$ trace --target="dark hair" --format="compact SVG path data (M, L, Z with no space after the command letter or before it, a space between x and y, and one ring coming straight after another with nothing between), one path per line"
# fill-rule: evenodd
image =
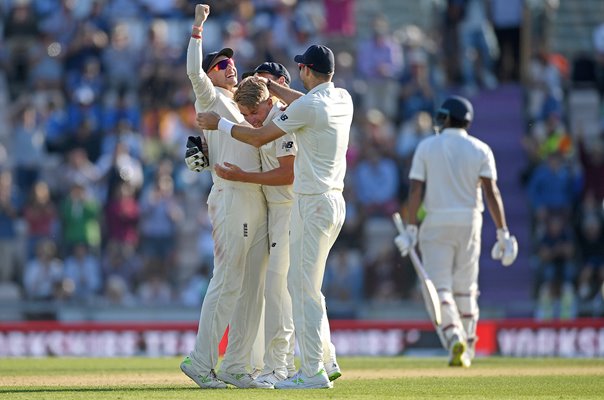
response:
M460 128L465 129L470 125L470 121L461 120L453 117L449 115L449 127L454 128Z

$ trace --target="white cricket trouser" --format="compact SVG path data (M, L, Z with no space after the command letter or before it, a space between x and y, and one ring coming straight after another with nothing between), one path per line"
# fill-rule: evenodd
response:
M233 183L229 185L214 185L208 198L208 212L213 228L214 250L214 270L202 307L195 347L191 355L192 365L201 373L207 373L216 367L218 360L218 345L229 323L228 347L220 369L233 373L246 372L254 337L250 332L257 332L262 306L268 253L266 201L259 185Z
M268 211L269 260L265 288L264 326L260 326L252 354L252 367L262 369L265 374L273 371L284 378L288 376L288 371L294 371L294 330L291 298L287 286L287 277L290 261L289 241L290 219L292 203L272 203L268 202Z
M332 352L331 357L335 358L335 350L326 336L329 330L324 298L321 291L327 256L340 231L345 219L345 203L341 192L336 190L317 195L295 194L291 217L290 256L290 270L288 274L288 288L292 299L295 336L300 352L302 372L307 376L313 376L323 368L324 349L329 347Z
M456 334L463 339L474 338L479 311L477 301L478 287L479 258L480 254L482 219L477 219L472 225L464 226L422 226L419 235L419 243L425 270L437 289L441 303L441 333L444 340L443 346L447 348L452 336Z

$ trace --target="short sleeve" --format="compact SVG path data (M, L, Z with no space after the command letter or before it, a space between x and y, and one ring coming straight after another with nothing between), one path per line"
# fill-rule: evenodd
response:
M497 174L494 156L491 149L487 147L485 153L485 155L479 174L480 177L486 178L494 180L497 180Z
M273 121L281 130L287 133L292 134L307 125L309 121L314 121L314 111L307 101L307 96L303 96L290 104L287 108L281 115L274 118Z
M426 181L426 165L424 157L425 153L423 143L420 143L417 148L412 159L412 163L409 174L409 179L417 180L424 182Z
M295 135L289 133L277 139L276 156L278 157L293 156L297 156L297 146L295 138Z

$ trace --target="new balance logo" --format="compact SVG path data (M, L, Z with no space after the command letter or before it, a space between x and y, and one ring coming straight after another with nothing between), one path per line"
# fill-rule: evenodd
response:
M274 247L272 248L276 247L276 243L274 241L271 245L271 247Z
M282 149L291 149L293 146L293 141L289 141L287 142L283 142L282 145Z
M286 121L288 118L289 117L285 114L283 114L280 116L280 120L282 121Z

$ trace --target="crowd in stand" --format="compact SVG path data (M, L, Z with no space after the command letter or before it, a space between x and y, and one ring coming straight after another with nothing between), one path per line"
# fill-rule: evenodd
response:
M528 130L525 142L529 163L522 177L532 211L532 249L535 278L536 317L542 319L560 318L567 319L579 316L598 316L604 313L604 96L604 23L593 31L593 50L588 57L580 54L570 60L542 49L538 50L531 61L527 91L527 112ZM582 99L578 103L573 99Z
M208 173L191 173L183 163L186 137L196 132L191 88L185 72L185 59L195 1L173 0L0 0L0 296L4 299L57 301L75 304L144 305L200 304L212 270L212 237L205 204L211 178ZM432 133L432 112L453 84L468 96L497 87L499 80L518 80L519 40L522 0L495 0L490 3L497 11L491 21L486 3L476 0L448 1L435 21L435 32L425 32L416 26L390 27L386 14L374 16L368 34L357 32L354 0L208 0L213 13L204 26L204 52L232 46L240 75L264 61L281 62L294 72L293 57L315 42L329 45L336 55L335 85L349 89L356 106L349 149L345 196L347 203L346 223L328 262L323 290L334 313L352 317L361 301L391 302L417 295L412 271L398 255L391 241L395 231L389 216L405 203L409 163L419 140ZM533 80L529 91L531 131L526 144L533 163L525 178L535 215L535 251L541 283L558 277L558 259L576 260L578 242L587 247L602 223L602 165L595 146L573 138L564 131L564 75L551 56L540 53L531 66ZM581 296L593 296L604 274L601 262L589 276L587 264L564 263L568 278ZM576 181L578 164L584 166L583 182ZM560 256L548 256L547 245L555 246ZM467 57L449 57L451 49ZM555 260L552 267L543 265L547 259ZM297 78L291 87L303 89ZM589 191L589 185L595 185L600 192ZM588 238L577 242L576 233Z

